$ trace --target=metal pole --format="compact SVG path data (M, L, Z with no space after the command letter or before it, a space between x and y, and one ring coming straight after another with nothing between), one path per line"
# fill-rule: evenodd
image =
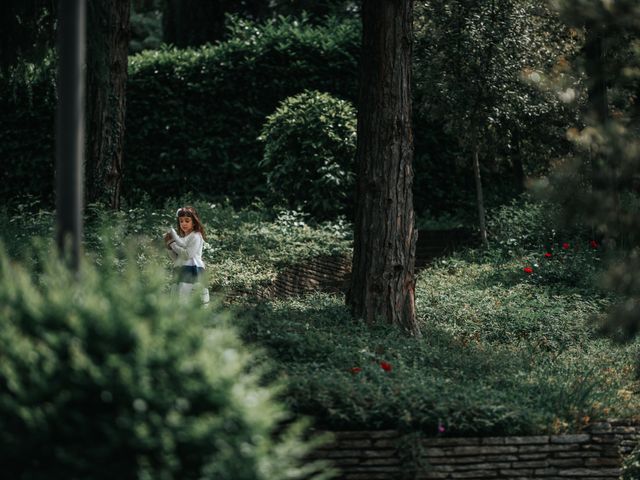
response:
M84 76L85 52L86 0L59 0L58 45L59 58L58 75L58 100L56 142L56 201L57 221L56 240L60 252L68 261L70 267L77 271L79 267L82 237L83 172L84 154L84 93L85 85Z

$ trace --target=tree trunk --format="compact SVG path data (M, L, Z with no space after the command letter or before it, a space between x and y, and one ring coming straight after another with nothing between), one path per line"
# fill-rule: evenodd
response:
M522 194L525 189L525 181L524 166L522 160L522 156L519 131L515 130L513 134L513 138L512 140L513 144L511 152L514 184L517 194Z
M118 209L120 205L126 106L125 99L128 59L130 0L89 0L88 5L88 18L87 85L86 109L87 113L87 141L86 180L87 203L99 202L109 204L111 208Z
M584 48L587 77L588 113L596 123L601 125L605 123L609 116L608 109L608 97L607 92L605 52L604 50L602 33L592 26L586 26L586 35Z
M604 34L598 27L591 24L586 26L586 33L584 49L588 99L587 106L587 120L599 127L604 127L609 118L607 84L606 69L607 69L606 52L604 46ZM601 151L590 151L591 171L591 184L594 191L606 192L612 203L612 221L613 229L606 232L603 241L604 245L611 248L615 247L618 235L618 228L620 220L620 193L617 189L615 179L616 175L614 163L607 159Z
M381 321L400 326L413 335L420 335L415 314L415 282L414 271L417 234L415 229L412 191L413 173L412 167L413 147L411 96L412 0L364 0L362 8L363 34L363 52L361 64L358 119L356 211L352 276L347 302L355 318L362 319L369 324Z
M479 162L479 148L477 139L474 137L472 146L473 150L473 163L475 183L476 184L477 202L481 240L484 247L488 249L488 243L486 226L484 202L482 185Z

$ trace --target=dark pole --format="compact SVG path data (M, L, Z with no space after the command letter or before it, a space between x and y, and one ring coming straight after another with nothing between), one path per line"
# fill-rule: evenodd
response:
M70 267L75 270L79 268L82 234L83 169L84 151L84 82L85 46L85 0L59 0L59 27L58 46L59 56L58 79L58 101L56 143L56 200L57 222L56 240L60 252L68 261Z

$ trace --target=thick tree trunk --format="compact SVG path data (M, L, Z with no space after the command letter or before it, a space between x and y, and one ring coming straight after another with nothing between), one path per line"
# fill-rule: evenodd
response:
M87 61L87 144L86 175L86 191L87 203L103 202L118 210L120 205L126 108L125 97L127 76L130 8L130 0L90 0L88 4L89 10L88 21L89 27Z
M479 161L479 148L477 139L474 138L472 147L473 149L473 161L474 175L476 187L477 201L479 223L481 240L484 247L488 249L488 243L486 225L483 192Z
M412 191L413 173L412 167L413 149L411 96L412 0L364 0L362 8L363 30L363 51L361 69L358 119L356 212L352 279L347 301L355 318L362 319L369 324L380 321L401 326L412 335L419 335L415 312L415 282L414 271L417 234L415 229Z

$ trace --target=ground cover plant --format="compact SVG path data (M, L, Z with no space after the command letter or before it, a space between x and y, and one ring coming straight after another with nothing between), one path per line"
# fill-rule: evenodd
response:
M162 210L140 207L115 213L90 208L87 212L87 251L97 263L107 261L147 263L162 247L158 235L171 224L175 205L195 203L207 228L209 246L205 251L210 286L222 297L241 291L245 296L234 297L232 323L257 353L253 361L268 369L267 379L283 381L286 386L280 397L294 412L315 417L320 425L335 428L397 428L422 431L429 435L516 434L575 431L599 418L633 416L638 406L634 365L640 349L638 343L619 345L599 335L595 319L616 300L592 284L602 258L598 243L583 230L563 231L542 228L549 222L544 208L534 209L528 202L503 208L492 217L494 247L488 251L469 250L437 260L418 275L416 294L422 337L415 339L387 326L369 328L352 321L341 296L322 294L279 300L260 300L255 296L283 267L320 254L348 254L350 246L349 226L343 222L314 224L301 213L269 211L258 206L238 211L229 206L182 199L172 201ZM52 214L25 203L21 212L10 214L13 235L3 237L11 253L25 256L30 236L50 235ZM133 240L139 245L135 258L112 259L100 244L108 234L112 246ZM170 282L169 267L165 263L164 283Z
M638 351L638 345L620 347L596 336L595 327L589 324L590 315L601 310L606 302L587 300L578 295L554 295L547 291L537 292L535 285L520 285L513 288L486 285L486 274L490 267L458 262L459 269L451 274L449 265L434 267L421 275L417 288L417 299L423 339L409 339L399 331L385 327L371 329L352 323L340 297L323 295L259 305L243 327L245 338L264 347L290 385L287 399L294 410L314 415L326 426L338 428L397 428L422 431L432 435L445 432L450 435L555 433L576 430L595 419L632 415L639 404L632 394L635 388L633 363Z
M287 399L294 410L315 416L325 425L336 428L397 428L423 431L431 435L524 434L575 431L597 419L634 416L638 406L635 365L640 348L638 342L620 345L600 335L597 318L617 300L598 287L596 281L603 255L600 244L585 227L554 228L552 207L525 199L492 212L491 219L493 247L487 251L468 250L436 261L419 274L416 289L417 308L423 338L408 338L400 331L384 326L371 329L353 322L340 296L320 295L262 303L254 307L250 316L241 322L244 338L265 348L269 358L276 360L278 371L290 385Z

